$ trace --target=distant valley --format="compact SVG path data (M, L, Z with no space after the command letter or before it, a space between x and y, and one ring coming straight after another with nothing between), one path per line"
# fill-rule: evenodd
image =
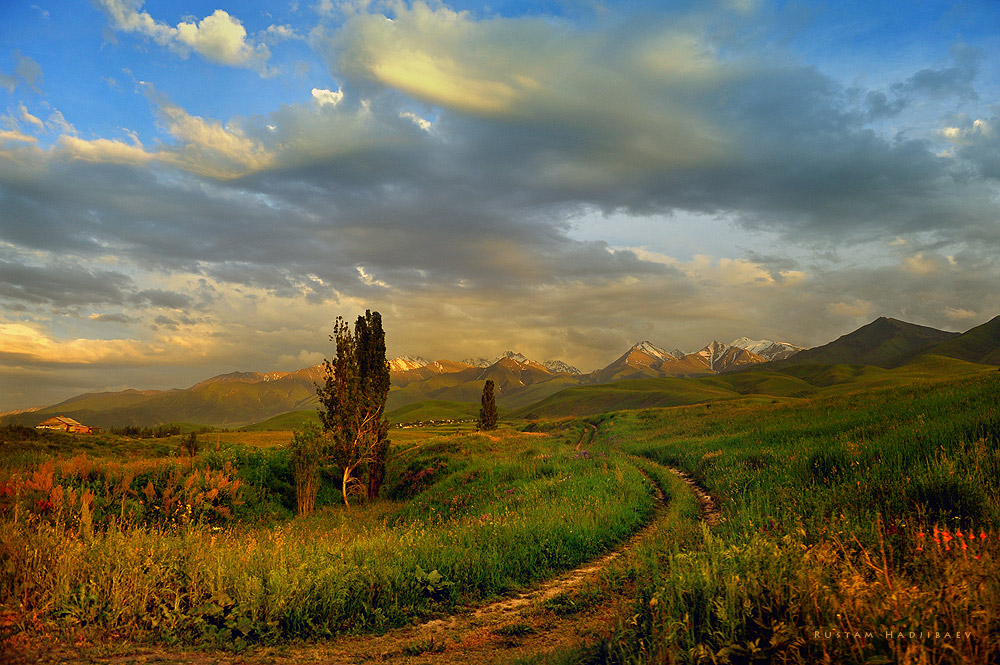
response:
M930 354L981 364L1000 364L1000 317L963 334L938 330L883 317L826 345L807 350L788 343L742 337L727 344L714 341L696 352L668 351L647 341L638 342L602 369L587 373L558 360L536 361L512 350L494 359L431 360L405 355L390 360L392 386L386 411L415 414L414 405L426 402L447 405L446 412L469 413L460 403L478 403L485 381L494 380L498 405L509 411L540 403L563 391L641 379L706 379L713 376L742 374L795 376L797 368L818 365L893 368ZM317 408L315 385L324 377L322 364L292 372L235 372L212 377L187 388L162 391L138 390L83 394L52 406L2 416L0 422L33 425L53 415L65 415L87 424L102 427L180 423L235 427L263 421L286 413ZM671 390L687 391L692 400L705 391L708 383L680 381ZM729 386L745 380L735 378L726 380Z

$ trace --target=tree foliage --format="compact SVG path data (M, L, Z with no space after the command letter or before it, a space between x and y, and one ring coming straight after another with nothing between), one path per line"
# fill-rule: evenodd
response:
M481 408L479 416L478 426L480 430L492 430L497 428L498 415L495 402L494 391L494 381L487 380L484 387L481 402Z
M376 499L384 479L388 445L388 423L384 416L384 409L389 390L389 366L385 356L385 340L380 314L369 310L356 321L353 334L348 323L338 316L331 339L336 343L336 359L324 361L325 369L324 383L316 388L321 404L319 414L331 461L342 470L342 489L345 505L349 506L349 494L357 494Z
M188 434L182 435L180 443L181 450L189 456L194 457L196 456L201 447L201 442L199 441L195 432L189 432Z

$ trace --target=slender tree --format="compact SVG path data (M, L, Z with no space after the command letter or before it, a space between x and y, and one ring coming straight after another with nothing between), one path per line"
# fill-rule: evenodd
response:
M359 316L355 326L355 332L357 347L358 372L362 385L362 392L367 403L366 410L374 415L370 423L368 435L371 440L371 459L366 463L367 487L368 498L373 499L377 498L384 481L386 461L389 447L388 430L388 422L384 417L384 410L390 389L390 368L386 356L385 336L382 324L380 313L366 310L365 316Z
M358 317L353 335L346 321L338 316L331 339L336 343L337 353L335 361L325 360L324 383L316 388L321 404L319 414L324 432L329 440L330 458L342 471L342 491L345 505L350 506L348 496L353 493L376 497L385 475L385 459L389 443L387 435L388 425L384 417L384 408L389 389L389 370L385 355L384 333L379 312L366 311L366 315Z
M494 395L494 381L487 380L484 387L481 402L478 426L480 430L491 430L496 429L498 417Z

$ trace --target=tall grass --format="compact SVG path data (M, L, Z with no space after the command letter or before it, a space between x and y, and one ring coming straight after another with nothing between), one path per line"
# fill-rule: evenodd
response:
M1000 380L990 376L957 382L909 385L773 405L734 403L616 414L603 422L602 440L689 473L720 500L724 522L679 546L667 542L641 571L638 597L613 638L591 656L597 661L630 663L873 662L983 663L1000 661L1000 465Z
M49 628L190 643L210 642L238 649L250 644L382 629L464 603L491 597L584 561L627 537L649 518L654 502L649 486L631 463L601 451L578 452L558 440L540 434L454 436L402 455L390 469L389 493L398 499L348 509L329 507L314 517L260 525L198 512L188 494L181 498L181 515L169 520L141 521L94 509L88 513L79 499L58 518L38 508L33 494L19 494L6 507L0 531L0 611L14 615L21 630L40 624ZM131 470L98 465L82 476L69 470L86 464L80 460L48 464L17 480L24 492L40 492L61 479L124 478ZM230 455L219 472L195 463L193 472L239 477L239 468ZM429 585L417 571L438 571L440 583ZM169 485L205 492L195 481L181 480ZM162 479L187 466L158 470ZM239 487L232 500L239 501L250 484Z

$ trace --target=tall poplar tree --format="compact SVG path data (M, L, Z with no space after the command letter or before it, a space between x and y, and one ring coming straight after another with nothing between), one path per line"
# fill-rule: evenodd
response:
M388 450L388 424L384 416L384 409L389 390L389 366L385 356L385 341L380 314L369 310L357 320L353 335L347 322L338 316L331 339L336 343L337 353L335 361L325 360L325 382L316 388L321 403L319 414L324 432L330 443L331 459L342 471L342 491L345 505L349 506L349 494L356 493L376 498L385 476L386 455Z
M355 334L358 351L357 356L359 376L362 382L362 391L367 401L367 409L376 415L370 425L371 449L371 458L367 465L367 494L370 499L377 498L385 478L386 459L389 447L388 430L388 422L384 415L384 409L390 389L390 367L386 357L385 337L380 313L366 310L365 316L359 316L355 326Z
M496 429L498 417L494 395L494 381L487 380L484 387L481 402L478 426L480 430L491 430Z

